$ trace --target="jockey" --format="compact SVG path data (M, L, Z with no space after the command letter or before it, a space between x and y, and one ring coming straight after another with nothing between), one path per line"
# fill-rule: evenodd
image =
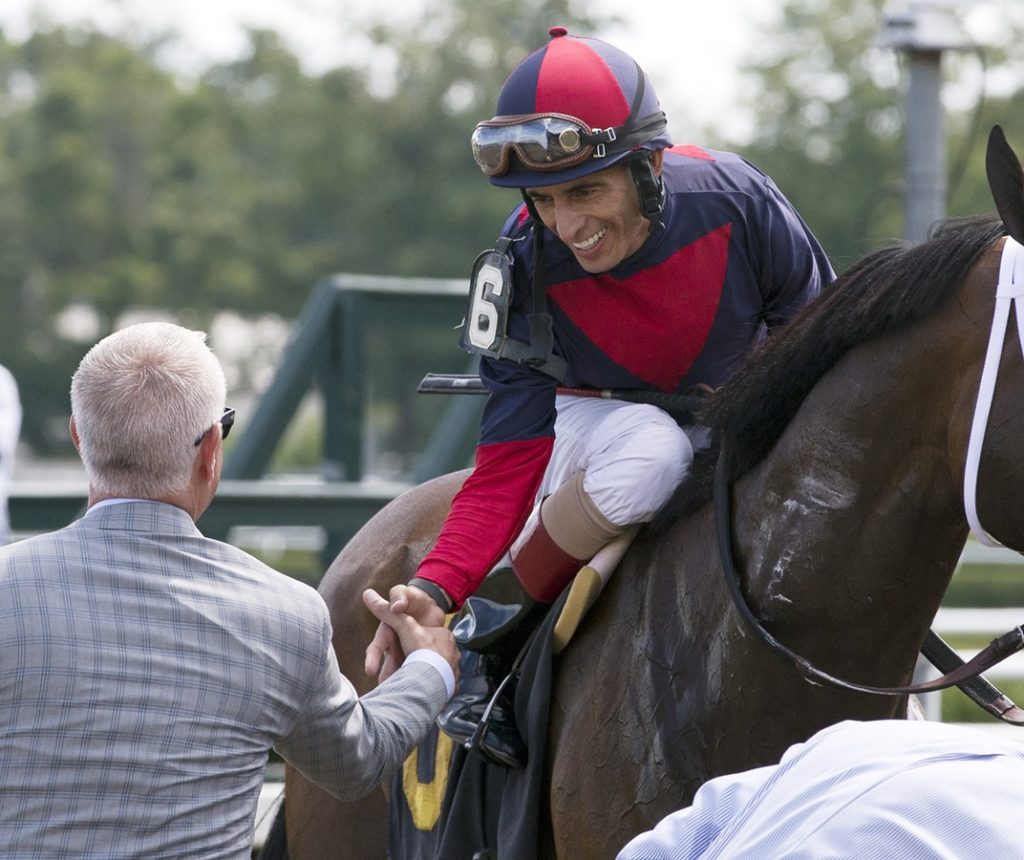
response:
M684 480L696 449L708 441L691 416L648 405L560 393L560 388L625 389L670 395L721 384L747 350L771 328L786 322L834 276L826 255L802 219L770 179L736 155L693 146L673 146L654 88L636 61L612 45L553 27L549 42L515 67L499 94L495 117L476 126L471 142L476 163L494 186L519 189L523 199L510 213L494 249L477 259L461 346L480 355L480 376L489 390L473 472L455 498L439 537L408 586L396 586L391 599L420 620L462 607L455 638L472 651L489 650L463 669L460 692L441 728L460 741L470 737L541 609L555 600L587 560L610 541L651 518ZM509 701L498 700L491 709L483 750L510 764L522 755ZM401 654L383 625L366 652L369 671Z

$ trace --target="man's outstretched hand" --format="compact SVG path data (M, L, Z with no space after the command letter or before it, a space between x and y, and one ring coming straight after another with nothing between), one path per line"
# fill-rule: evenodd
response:
M451 633L445 625L445 613L427 593L417 588L399 584L390 589L388 601L371 588L363 592L363 600L367 607L381 622L366 652L364 671L369 675L377 675L382 683L401 666L407 654L420 648L427 648L440 654L458 674L459 653Z

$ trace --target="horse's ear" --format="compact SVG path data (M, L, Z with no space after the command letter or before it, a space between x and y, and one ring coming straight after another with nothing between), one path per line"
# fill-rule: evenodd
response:
M999 214L1010 235L1024 245L1024 171L1019 160L1007 141L1001 126L995 124L990 133L986 156L986 168L989 185Z

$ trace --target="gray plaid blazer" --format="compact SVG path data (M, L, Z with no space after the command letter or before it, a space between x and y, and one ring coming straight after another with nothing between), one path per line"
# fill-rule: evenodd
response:
M275 571L230 545L203 537L185 511L159 502L134 501L96 507L65 529L0 548L0 853L13 857L248 858L264 767L271 746L337 797L350 798L372 790L428 730L448 696L441 675L426 663L408 664L372 693L359 700L334 658L328 610L316 591Z

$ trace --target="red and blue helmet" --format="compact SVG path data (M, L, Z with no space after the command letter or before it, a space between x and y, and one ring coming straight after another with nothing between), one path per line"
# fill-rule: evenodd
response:
M549 185L568 181L671 145L665 116L647 76L633 58L616 47L598 39L569 35L564 27L552 27L548 44L528 56L510 73L499 95L495 117L478 125L471 140L475 160L494 185L521 188Z

